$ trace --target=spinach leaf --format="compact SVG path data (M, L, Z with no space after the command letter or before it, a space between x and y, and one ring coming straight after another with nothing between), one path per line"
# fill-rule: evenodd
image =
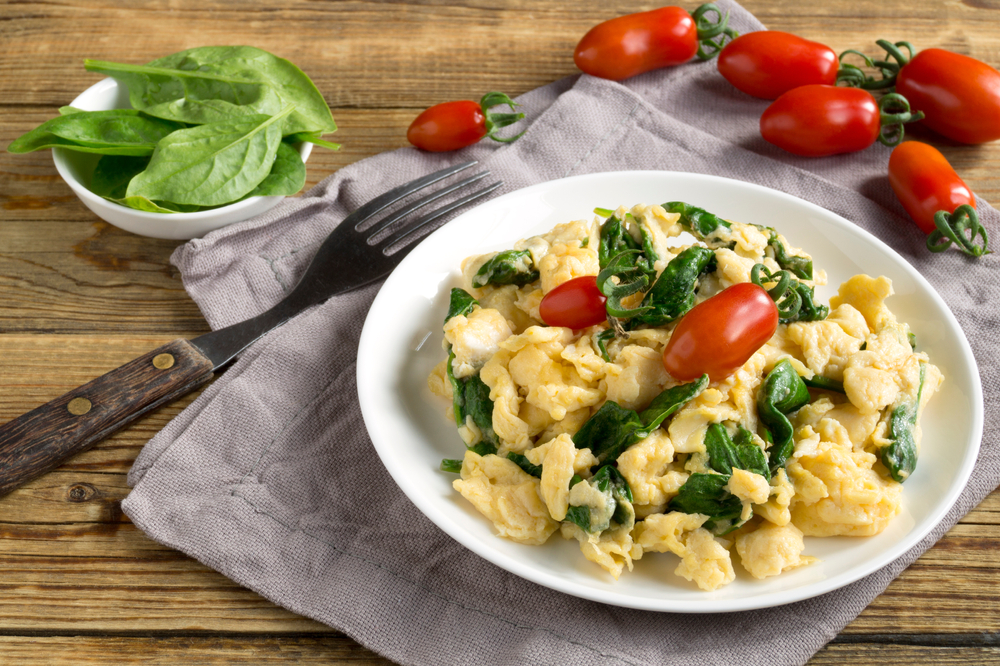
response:
M463 460L455 459L443 459L440 465L440 470L444 472L455 473L460 473L463 465Z
M473 286L477 288L483 287L489 284L498 286L511 284L522 286L539 279L540 273L535 269L530 251L526 250L507 250L497 254L480 267L473 279Z
M162 213L166 214L173 213L193 212L200 210L201 206L174 204L170 202L155 202L143 196L127 196L123 198L114 198L108 199L116 203L137 210L148 212Z
M668 504L668 510L694 514L702 514L710 517L702 526L717 535L725 534L737 528L744 522L740 520L743 509L741 500L724 489L731 476L727 474L715 474L693 473L681 487L678 493Z
M709 239L720 227L731 228L732 224L704 210L682 202L670 202L662 205L667 211L680 214L680 224L686 228L696 237L704 241ZM758 229L768 236L768 245L772 250L774 258L780 269L789 271L798 277L804 279L811 280L813 276L813 268L811 259L797 255L791 255L779 239L776 230L769 227L756 225Z
M760 420L773 444L768 449L769 468L773 474L784 465L794 449L793 427L787 416L808 403L810 399L808 388L786 357L775 365L759 387L757 397L757 407Z
M677 320L694 306L696 290L700 277L715 270L715 253L709 249L697 246L692 246L684 250L671 260L644 298L643 305L651 307L648 311L638 315L632 319L632 324L646 324L652 326L660 326Z
M507 458L519 466L524 471L530 475L541 479L542 470L542 466L532 464L527 457L521 454L513 452L508 452Z
M606 346L608 341L613 340L615 336L615 330L612 328L608 328L597 334L594 338L602 357L604 361L610 363L611 361L609 353Z
M730 475L733 468L740 466L739 457L724 425L720 423L715 423L710 425L706 431L703 441L709 458L709 466L719 474Z
M606 267L612 258L624 252L635 251L641 251L641 247L632 237L621 220L612 213L600 228L600 238L598 250L599 264L602 269Z
M114 78L128 87L132 107L158 117L196 125L232 121L235 116L277 115L290 106L295 110L283 119L283 134L312 133L330 133L337 128L327 104L308 76L292 63L260 49L247 46L209 46L190 49L141 65L85 60L85 68Z
M686 403L699 395L709 385L709 378L707 374L703 374L698 380L670 388L663 391L655 397L648 407L638 415L644 427L635 433L640 438L646 437Z
M798 255L790 255L783 244L778 237L777 231L769 227L757 227L763 232L769 235L768 245L772 250L774 258L780 269L789 271L797 277L802 279L811 280L813 277L813 267L812 260Z
M121 199L125 198L128 185L133 177L144 170L149 162L149 158L142 156L124 156L104 155L97 161L89 189L100 196L112 199Z
M282 141L278 146L274 162L269 173L246 197L259 196L288 196L296 194L304 186L306 177L306 169L299 153L287 143Z
M452 388L453 398L453 414L456 425L460 427L465 421L465 382L456 378L453 372L453 363L455 356L449 346L449 355L446 365L446 372L447 378ZM450 300L449 309L444 320L445 324L455 316L469 314L479 302L462 289L453 288L450 294Z
M812 379L802 378L807 387L817 389L846 394L845 390L842 383L827 377L819 375L814 375Z
M589 448L600 461L614 461L626 449L637 440L635 435L636 431L642 429L644 425L637 413L633 410L624 408L614 401L607 400L596 413L591 416L572 438L577 449Z
M450 293L450 299L449 308L444 321L445 325L452 318L459 315L466 316L471 313L475 306L478 305L478 301L463 289L457 288L453 288Z
M471 417L472 421L479 430L482 437L481 441L469 448L480 455L496 453L499 445L499 439L494 430L492 422L493 408L489 387L476 375L459 379L454 376L452 365L456 354L450 351L446 366L446 374L453 391L453 410L456 426L461 427L466 424L467 417Z
M619 268L636 268L639 273L651 278L655 275L654 263L659 257L653 248L652 239L647 229L643 225L638 225L642 239L641 243L637 242L628 231L624 222L612 214L601 226L598 253L600 269L604 269L611 263L614 258L623 253L627 253L627 262L623 263ZM626 219L633 219L629 213ZM597 209L603 213L605 209Z
M771 478L767 456L763 449L754 441L752 433L740 424L737 429L734 445L739 461L739 468L758 474L767 479Z
M319 132L298 132L300 133L289 134L284 137L284 141L294 145L300 143L307 142L333 150L339 150L342 145L322 139Z
M222 205L239 199L253 190L270 172L280 144L282 119L294 110L290 107L275 116L256 115L235 121L209 124L176 131L161 140L154 153L147 169L131 180L127 192L127 196L142 196L152 200L204 206Z
M709 426L704 437L704 442L709 458L709 465L715 471L725 475L731 475L734 468L746 470L760 475L769 479L770 475L767 458L764 452L753 440L752 435L747 429L740 427L737 432L736 440L731 439L725 426L719 422Z
M624 408L614 401L607 400L597 412L589 418L572 438L577 449L588 448L602 463L616 460L629 446L646 437L681 407L702 392L709 382L708 376L704 375L696 381L670 388L662 391L640 415L633 410Z
M590 532L591 519L590 516L591 511L589 507L585 506L574 506L572 505L567 508L567 512L564 520L575 524L585 531Z
M917 459L917 448L913 433L916 423L918 410L925 378L926 364L921 363L919 385L916 400L904 400L894 407L889 420L888 438L892 442L881 450L881 459L895 481L902 483L910 476L916 467Z
M678 222L701 241L712 235L719 227L732 228L730 223L705 210L683 202L675 201L663 204L663 208L669 212L681 214Z
M183 126L176 123L146 116L132 108L106 111L82 111L51 119L16 139L7 147L10 153L25 153L52 147L61 147L76 151L109 155L147 156L152 154L158 141Z
M587 483L602 496L600 506L586 505L570 505L565 520L574 523L587 532L597 534L609 528L612 521L629 529L634 525L635 513L632 505L633 497L631 490L626 480L616 468L610 465L605 465L587 482L576 476L569 482L571 488L578 483Z

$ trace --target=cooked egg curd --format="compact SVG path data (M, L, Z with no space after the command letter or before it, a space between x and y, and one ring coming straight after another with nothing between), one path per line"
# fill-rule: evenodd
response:
M544 544L554 533L579 542L582 554L616 578L639 558L672 552L674 573L709 591L735 580L734 557L751 577L762 579L812 562L803 537L868 536L880 533L900 510L902 484L916 465L920 438L919 415L944 378L925 353L915 350L908 326L896 318L885 303L894 291L888 278L857 275L843 283L827 308L811 302L814 286L825 284L825 272L813 270L811 258L772 229L723 220L685 204L637 205L558 226L546 234L519 241L510 251L466 258L462 265L462 290L454 290L442 342L448 355L428 378L432 392L452 402L447 410L467 448L453 487L491 522L499 536L532 545ZM759 263L772 291L782 270L799 297L778 305L782 315L774 335L723 381L680 382L664 370L663 353L679 318L652 286L664 275L672 275L688 309L733 285L753 280ZM580 330L545 324L539 313L540 303L554 288L577 277L597 276L609 303L621 307L603 323ZM715 256L700 270L676 264L688 247L708 248ZM620 296L644 274L643 288ZM664 323L648 324L650 313L661 312Z

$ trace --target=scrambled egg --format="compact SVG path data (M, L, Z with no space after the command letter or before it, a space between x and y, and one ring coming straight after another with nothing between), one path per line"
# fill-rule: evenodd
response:
M536 269L538 277L529 283L474 286L475 275L494 255L471 256L462 264L463 288L478 301L468 314L452 317L444 326L444 346L454 354L449 378L446 360L427 379L432 392L452 401L454 383L478 378L490 393L492 434L470 414L457 426L468 447L454 488L491 522L499 536L532 545L544 544L555 532L579 542L582 555L617 578L644 555L666 553L674 557L673 573L708 591L734 581L733 547L746 574L760 580L812 562L805 537L868 536L880 533L900 510L902 485L891 475L881 454L892 444L892 415L899 406L914 405L918 416L944 378L926 355L910 346L910 330L884 303L893 293L889 279L858 274L841 285L825 319L780 324L772 337L729 377L708 386L649 433L632 441L611 460L598 448L577 448L573 438L608 401L640 415L662 391L680 385L665 369L661 358L675 324L638 328L609 337L606 323L580 330L544 325L538 310L544 296L565 281L600 272L601 218L559 225L549 233L517 242L513 249L531 254L517 270ZM811 390L809 402L788 415L794 447L786 462L771 470L732 468L720 492L734 503L731 528L712 516L676 509L687 482L721 473L704 441L711 426L722 423L728 433L745 432L743 445L770 451L757 400L768 372L786 360L801 378L842 386L842 391ZM773 231L732 221L694 244L714 249L714 264L699 280L695 298L700 303L730 285L750 281L755 263L778 272L775 238L787 255L810 259ZM616 210L636 245L654 250L657 275L684 247L679 215L654 204ZM825 283L825 272L817 269L804 284L810 287ZM471 450L486 443L492 436L496 452ZM921 431L916 421L911 435L918 446ZM606 465L614 471L598 484Z

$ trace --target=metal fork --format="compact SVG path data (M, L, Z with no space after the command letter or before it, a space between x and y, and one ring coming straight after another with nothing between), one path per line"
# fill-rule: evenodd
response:
M190 340L177 339L0 426L0 496L59 465L65 459L84 450L153 409L203 385L250 344L310 306L323 302L332 296L366 286L386 276L412 248L422 229L458 208L485 197L503 184L499 181L468 193L412 220L411 215L435 202L466 189L490 175L484 171L421 197L378 222L374 217L395 203L477 164L473 161L443 169L390 190L353 211L323 241L297 285L280 302L258 316Z

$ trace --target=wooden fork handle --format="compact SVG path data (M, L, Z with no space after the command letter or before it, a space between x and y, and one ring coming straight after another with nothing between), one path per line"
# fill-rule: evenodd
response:
M208 382L213 376L213 363L186 340L178 339L142 356L11 421L0 427L0 496L5 495L19 486L55 468L67 458L88 448L151 410Z

